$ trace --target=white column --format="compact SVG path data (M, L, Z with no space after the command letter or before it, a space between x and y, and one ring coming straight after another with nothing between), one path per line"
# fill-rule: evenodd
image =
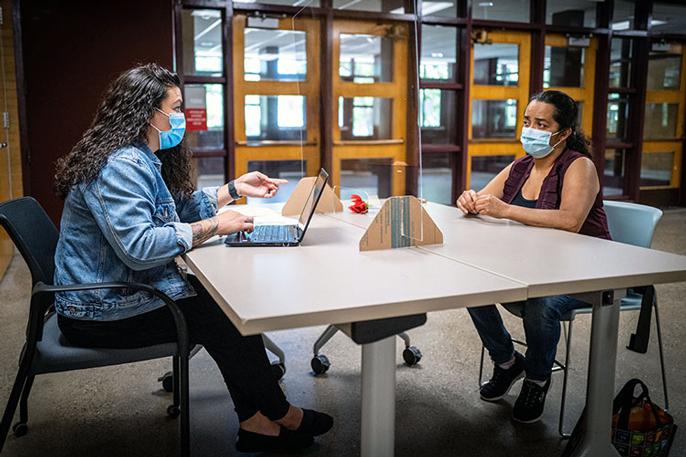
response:
M396 371L395 356L395 335L382 340L362 346L362 387L361 428L361 457L392 457L394 453L395 429L395 375Z
M619 315L621 298L625 297L625 290L616 290L614 294L613 304L602 305L602 293L598 293L593 303L593 308L589 362L586 405L586 425L583 439L571 456L575 457L619 457L619 454L611 443L612 405L615 394L614 384L616 364Z

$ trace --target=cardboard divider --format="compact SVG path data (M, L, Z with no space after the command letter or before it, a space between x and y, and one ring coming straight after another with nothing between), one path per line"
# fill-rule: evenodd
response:
M282 216L299 216L303 209L317 177L304 177L299 181L291 195L283 207L281 212ZM333 192L331 187L328 183L324 188L323 193L317 206L316 213L330 213L343 211L343 205L340 200Z
M426 210L422 208L420 201L414 196L390 197L380 209L378 213L359 242L359 251L367 251L389 249L402 247L430 245L443 243L443 234Z

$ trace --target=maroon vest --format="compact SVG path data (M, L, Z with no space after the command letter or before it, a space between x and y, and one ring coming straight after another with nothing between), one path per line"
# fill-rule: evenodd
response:
M536 205L536 209L559 209L564 178L566 172L572 163L583 155L576 151L566 149L556 160L548 175L543 181ZM529 177L534 164L533 156L528 155L517 160L513 163L508 177L504 185L503 198L504 203L511 203ZM608 228L606 215L603 209L603 195L601 186L594 203L579 233L605 239L611 239Z

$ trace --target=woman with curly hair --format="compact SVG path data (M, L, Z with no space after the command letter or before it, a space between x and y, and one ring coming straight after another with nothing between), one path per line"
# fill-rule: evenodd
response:
M232 398L239 422L237 449L244 452L300 450L312 445L314 436L327 432L333 426L333 419L328 415L290 405L273 374L260 336L243 337L196 278L180 272L173 259L213 236L253 230L253 219L229 210L220 213L216 210L243 196L271 198L286 181L270 178L258 172L249 173L223 186L194 191L191 170L191 155L183 140L185 128L180 81L177 75L155 64L149 64L126 71L109 88L91 126L69 154L58 162L55 190L65 201L55 261L55 284L131 281L149 284L175 300L186 318L191 343L203 345L219 367ZM147 293L106 289L108 290L57 293L55 302L60 329L67 340L78 346L107 348L135 348L177 340L173 318L160 299Z
M528 225L559 229L610 240L603 204L603 194L595 166L591 159L590 142L577 127L578 108L574 100L563 92L551 90L533 96L525 110L521 142L527 154L506 167L478 193L473 190L465 190L455 203L466 214L482 214L497 218L506 218ZM565 294L535 298L503 306L520 308L527 341L526 356L515 351L511 338L495 305L467 308L483 343L488 350L494 365L493 376L480 389L481 400L496 401L505 397L514 383L525 376L520 394L515 403L512 414L514 420L524 423L534 423L542 417L546 395L551 383L551 374L560 334L560 319L570 310L589 305Z

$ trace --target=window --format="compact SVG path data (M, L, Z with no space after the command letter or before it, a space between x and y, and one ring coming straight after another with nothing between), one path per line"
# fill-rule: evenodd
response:
M393 98L365 97L355 97L349 98L339 97L339 114L338 119L342 140L375 140L392 139L392 117Z
M219 76L223 75L223 37L222 32L224 28L221 12L217 10L200 9L183 10L182 17L184 47L184 74L189 75Z
M305 81L307 72L306 45L306 31L272 30L246 27L244 33L245 41L244 57L245 81Z
M515 44L494 43L492 44L481 44L475 43L474 48L474 85L518 86L519 77L519 45Z
M340 51L339 74L342 82L352 82L360 84L382 82L392 82L393 70L393 41L389 38L380 36L357 34L340 34Z

